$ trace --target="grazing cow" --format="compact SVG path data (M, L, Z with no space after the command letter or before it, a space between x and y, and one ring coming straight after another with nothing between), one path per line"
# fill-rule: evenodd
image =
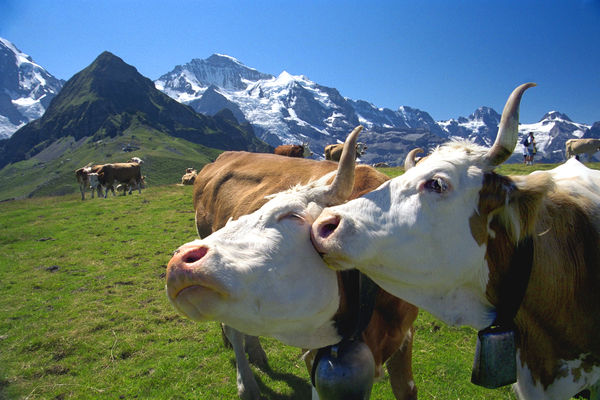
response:
M600 373L600 312L600 171L591 170L573 159L550 171L538 171L526 176L502 176L494 172L494 168L506 160L514 150L518 136L518 112L521 95L535 84L520 85L509 98L503 112L498 134L493 146L488 149L466 141L455 141L440 147L407 171L361 198L324 210L311 229L312 240L331 267L338 269L357 268L389 292L429 311L450 324L485 328L512 306L514 310L509 322L514 323L517 336L517 382L513 387L520 399L567 399L588 387L596 397Z
M304 143L301 145L283 145L277 146L274 150L274 154L290 157L307 158L311 156L312 154L308 143Z
M325 160L339 161L342 151L343 146L342 142L337 144L327 145L324 150ZM360 157L365 153L367 148L366 144L361 142L356 143L356 157Z
M240 152L224 152L215 162L204 167L196 178L194 193L197 232L204 240L196 240L180 247L169 263L167 271L167 293L175 308L193 320L219 320L226 323L225 332L234 346L238 371L238 392L242 398L258 398L260 394L244 354L242 342L260 347L257 338L241 334L274 336L289 345L308 348L322 347L339 341L338 324L343 324L346 306L356 294L346 291L339 274L329 270L312 247L309 236L309 226L324 206L359 196L375 188L390 178L367 166L354 166L354 145L360 129L356 128L348 138L346 152L339 165L347 166L343 175L337 174L333 183L329 184L339 164L333 162L283 158L275 155ZM381 364L386 361L393 390L397 399L416 399L416 389L412 377L411 361L412 345L412 324L418 312L415 307L378 289L374 313L362 337L374 353L377 374L381 375ZM298 258L287 256L298 251L302 253ZM342 184L347 189L337 191Z
M587 154L588 161L592 161L593 156L600 148L600 139L570 139L565 142L566 152L566 160L574 156L576 157L580 154Z
M192 168L186 168L186 173L182 176L182 180L181 181L182 185L193 185L198 174L197 170L196 170Z
M140 194L142 186L140 181L142 180L140 166L138 163L116 163L112 164L104 164L98 171L99 182L105 187L105 198L107 197L109 188L113 187L115 182L124 183L129 185L129 194L132 194L132 187L137 187Z

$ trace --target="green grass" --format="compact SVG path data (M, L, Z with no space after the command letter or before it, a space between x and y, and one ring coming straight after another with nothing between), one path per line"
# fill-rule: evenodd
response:
M194 323L178 315L167 301L164 291L165 268L173 250L196 236L191 201L192 188L174 185L151 186L140 194L81 201L78 194L0 202L0 280L2 289L0 299L0 399L117 399L122 398L167 399L237 399L233 351L224 348L218 323ZM469 384L475 341L473 329L449 327L422 311L417 319L413 361L413 370L421 399L515 399L510 389L487 390ZM285 346L273 339L260 338L269 357L271 370L254 370L265 399L310 399L309 379L298 348ZM386 377L374 387L372 399L394 399Z
M135 155L145 161L142 165L142 174L146 176L147 186L179 183L188 166L200 170L205 164L214 160L222 152L152 130L142 126L138 126L127 130L121 135L96 141L89 137L80 142L75 142L72 137L63 138L32 158L6 166L0 172L0 200L25 198L29 197L62 195L79 192L74 171L90 163L99 164L121 162L125 162ZM130 144L139 148L132 152L123 152L122 147Z

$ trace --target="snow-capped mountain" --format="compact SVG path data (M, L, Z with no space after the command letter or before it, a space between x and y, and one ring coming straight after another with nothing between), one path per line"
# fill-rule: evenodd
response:
M501 115L489 107L480 107L468 117L436 122L427 112L403 105L396 110L380 108L366 101L345 98L334 88L322 86L301 75L293 75L285 71L278 76L261 73L254 69L246 66L233 57L215 54L205 60L195 59L160 77L155 83L158 88L177 100L189 105L199 112L212 115L225 108L229 108L240 123L250 123L259 137L271 145L298 143L308 141L315 156L319 158L327 144L342 142L354 126L361 124L366 128L360 139L367 144L368 149L361 161L368 163L385 162L392 165L401 165L407 152L418 145L429 150L452 137L467 138L489 147L495 139ZM564 160L564 140L585 136L590 126L573 122L566 116L557 112L550 112L537 123L520 125L520 132L534 131L539 152L537 161L558 162ZM515 158L520 154L517 148Z
M277 76L261 73L244 65L234 58L215 54L205 60L196 59L160 77L155 83L156 87L175 99L189 105L199 112L212 115L224 107L230 108L239 122L250 122L259 138L274 146L309 141L314 154L322 154L325 145L342 141L355 125L362 124L370 131L383 133L393 129L403 132L425 132L430 135L446 138L446 134L426 112L408 107L401 107L396 111L377 107L365 101L355 101L344 97L334 88L322 86L301 75L293 75L285 71Z
M10 137L14 132L27 123L41 117L44 113L50 102L62 88L64 81L55 78L42 67L34 62L32 58L19 50L16 46L6 39L0 38L0 139Z

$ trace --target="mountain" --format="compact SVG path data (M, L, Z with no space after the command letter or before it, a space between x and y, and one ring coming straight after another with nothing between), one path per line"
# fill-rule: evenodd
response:
M211 115L222 107L231 109L238 120L246 120L253 126L258 137L273 146L304 142L308 141L314 153L322 155L325 145L342 141L356 125L362 124L371 132L384 133L394 130L399 134L419 132L434 141L447 135L426 112L408 107L401 107L395 111L377 107L365 101L356 101L343 97L337 89L322 86L301 75L292 75L285 71L278 76L262 73L246 66L233 57L215 54L204 60L193 59L190 63L179 66L155 81L156 87L175 99L190 106L199 112Z
M31 57L19 50L16 46L6 39L0 38L0 140L10 137L14 132L27 123L41 117L51 101L62 88L64 81L57 79L34 61Z
M385 162L391 165L402 165L405 155L410 149L419 146L429 150L452 137L466 138L489 147L495 139L501 115L490 107L482 106L466 117L437 122L425 111L401 105L397 110L380 108L366 101L345 98L334 88L322 86L301 75L292 75L285 71L278 76L262 73L229 56L215 54L204 60L196 59L187 64L176 66L174 70L165 74L155 81L156 87L175 99L206 115L213 115L224 108L229 109L239 121L247 121L253 126L258 137L271 145L299 143L308 141L316 158L322 158L323 149L327 144L342 142L354 126L361 124L366 128L360 139L367 144L368 149L361 161L367 163ZM584 136L590 127L572 121L560 112L549 112L538 123L521 125L520 131L533 131L538 143L538 161L559 162L564 160L564 143L567 139Z
M109 52L104 52L89 66L75 75L65 83L59 94L54 98L43 116L19 129L10 139L0 142L0 168L9 163L27 159L35 155L61 138L72 137L76 142L88 137L95 141L122 135L133 127L142 126L212 148L231 150L269 151L270 147L257 139L250 125L239 125L228 113L211 117L196 113L193 109L174 100L155 88L154 83L140 74L135 68Z

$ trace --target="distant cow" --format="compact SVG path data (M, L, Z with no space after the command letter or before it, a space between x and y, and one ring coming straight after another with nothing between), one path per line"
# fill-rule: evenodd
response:
M107 197L109 188L114 186L114 182L128 184L129 186L129 194L132 194L132 187L137 187L140 194L141 194L141 181L142 181L140 165L137 163L116 163L112 164L106 164L101 167L98 172L98 177L100 182L105 188L105 198Z
M588 158L588 161L592 161L593 156L600 148L600 139L570 139L565 142L566 152L566 158L567 160L572 157L581 154L586 154Z
M324 150L325 160L339 161L342 151L343 147L342 143L327 145ZM356 156L357 158L361 156L365 153L367 148L366 144L360 142L356 143Z
M275 147L274 154L291 157L304 158L309 158L312 154L309 147L309 143L304 143L301 145L282 145Z
M88 166L80 168L75 171L76 178L80 189L82 200L85 200L85 193L88 188L91 188L92 192L91 196L94 197L94 191L98 190L99 197L101 192L100 186L98 180L97 173L102 166L103 165L95 165L89 166L89 163Z
M136 163L139 164L143 164L143 160L138 157L132 157L128 162Z
M181 184L184 185L193 185L195 181L198 171L192 168L187 168L185 173L182 177Z

